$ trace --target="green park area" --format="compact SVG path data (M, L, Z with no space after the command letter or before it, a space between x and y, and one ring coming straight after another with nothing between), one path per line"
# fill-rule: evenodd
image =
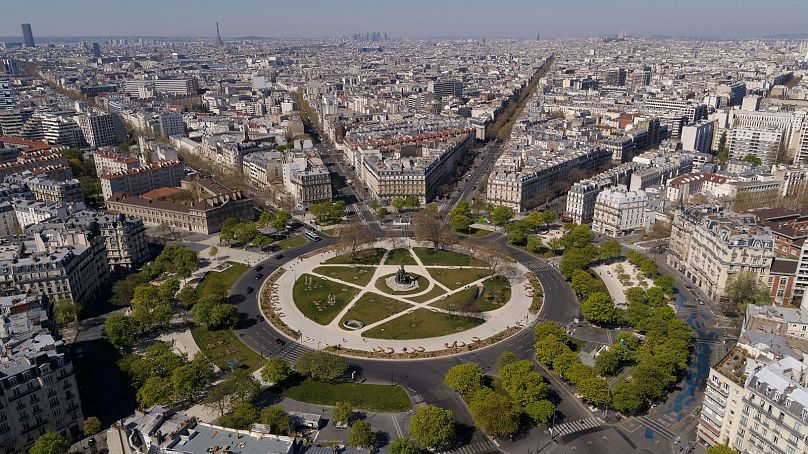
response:
M404 389L398 386L360 383L329 383L307 379L300 383L289 387L283 390L283 396L294 400L322 405L334 405L340 401L348 401L357 409L375 412L403 412L412 409L412 404Z
M441 265L448 266L484 266L484 263L468 255L459 253L452 251L440 249L437 251L431 248L421 247L416 247L412 250L417 254L423 265L428 266L437 266Z
M428 292L424 294L415 296L409 296L405 298L409 300L418 303L423 303L431 300L445 293L445 291L440 287L436 285Z
M306 238L302 236L297 235L295 236L288 237L273 244L273 249L278 250L285 250L290 249L304 245L309 242Z
M510 299L511 290L508 280L501 276L496 276L484 281L481 286L474 286L452 294L432 304L435 307L447 310L461 312L484 312L498 309L508 303Z
M416 265L416 262L409 251L408 249L401 248L391 250L385 262L386 265L398 265L403 263L405 265Z
M360 290L356 288L308 274L304 274L298 278L293 287L293 299L296 306L305 316L322 325L327 325L356 295Z
M409 304L389 298L383 296L372 292L369 292L362 295L345 315L342 321L351 320L359 320L366 326L405 310L411 307Z
M489 230L472 227L470 227L466 230L459 231L460 234L471 237L477 238L481 238L485 237L489 235L494 232Z
M329 277L362 286L368 285L375 271L375 267L369 266L358 267L354 266L321 266L312 270L316 273Z
M352 261L351 253L342 254L324 261L323 264L346 264L369 265L378 265L383 257L386 250L382 248L372 248L359 251L356 252Z
M423 276L412 273L407 273L414 279L415 279L418 285L414 288L409 290L401 291L394 290L387 284L386 280L396 274L392 273L376 279L376 288L388 294L403 295L408 295L422 292L429 286L429 280Z
M476 268L432 268L428 271L434 279L450 289L454 290L476 281L492 274L490 269Z
M436 337L461 332L484 323L484 320L478 318L458 316L425 309L418 309L410 313L406 314L364 332L362 336L370 338L403 340Z
M227 294L236 281L247 271L248 267L244 264L232 262L226 262L231 266L222 272L209 271L198 285L197 290L198 294L202 295L217 292Z

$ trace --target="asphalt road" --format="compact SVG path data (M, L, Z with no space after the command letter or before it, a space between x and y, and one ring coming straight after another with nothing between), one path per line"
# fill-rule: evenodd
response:
M475 170L471 173L467 181L462 184L462 189L455 195L449 198L449 200L444 206L444 211L449 211L460 201L469 200L476 189L476 187L485 175L489 173L491 167L499 153L500 147L500 143L496 142L492 142L484 146L478 158L476 158L477 166Z

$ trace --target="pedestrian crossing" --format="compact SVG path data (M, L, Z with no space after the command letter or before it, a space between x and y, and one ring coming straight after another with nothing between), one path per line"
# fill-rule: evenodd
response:
M646 416L642 416L637 418L641 423L658 434L664 438L669 439L673 438L675 435L666 428L665 428L663 424Z
M445 454L479 454L496 453L501 452L491 441L487 440L483 441L466 445L454 450L446 452Z
M408 388L404 387L410 399L414 405L420 404L420 403L424 402L424 400L420 393L418 393L410 388Z
M294 364L300 356L308 350L308 349L297 343L288 343L280 350L277 356L279 356L286 360L291 364Z
M475 363L479 365L484 372L488 372L491 370L490 366L483 361L475 352L470 354L464 355L459 357L455 357L455 359L459 364L470 363Z
M562 424L556 425L552 428L552 433L554 437L561 437L582 431L600 426L604 423L602 419L598 417L589 418L568 422Z

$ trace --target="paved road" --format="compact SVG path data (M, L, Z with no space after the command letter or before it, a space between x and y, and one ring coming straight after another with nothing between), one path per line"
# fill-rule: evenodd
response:
M452 196L449 199L443 207L443 211L449 211L460 201L468 201L470 199L483 177L488 174L500 151L501 143L497 142L493 142L484 146L475 160L477 167L470 175L468 179L464 184L461 179L462 189Z

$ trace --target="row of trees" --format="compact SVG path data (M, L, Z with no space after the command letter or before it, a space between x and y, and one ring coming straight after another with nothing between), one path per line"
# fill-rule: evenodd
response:
M406 210L415 210L420 208L421 204L420 200L417 196L411 195L404 198L395 198L391 201L391 205L400 213Z
M315 221L320 225L326 225L340 223L346 215L346 207L345 202L341 200L337 200L336 202L326 202L315 204L309 206L309 213L315 217Z
M452 367L446 374L444 381L448 386L460 394L467 402L477 426L493 437L501 437L510 435L521 429L524 414L535 424L548 424L555 411L555 406L548 398L549 387L530 360L518 360L511 352L506 352L497 360L497 370L499 377L499 385L508 395L496 392L490 385L490 378L485 376L481 367L475 363L467 363Z

